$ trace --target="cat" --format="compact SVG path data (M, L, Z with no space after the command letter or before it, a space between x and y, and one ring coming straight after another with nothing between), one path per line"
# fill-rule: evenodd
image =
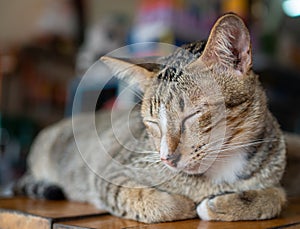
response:
M132 110L129 117L122 112L116 112L116 122L117 136L108 121L111 115L102 111L96 114L94 123L86 121L93 118L93 114L86 114L64 120L42 131L33 144L28 161L28 171L16 186L16 193L25 193L31 197L54 199L66 198L75 201L85 201L107 210L114 215L147 223L152 223L188 219L198 217L203 220L222 221L255 220L269 219L279 215L286 201L285 191L279 184L285 168L286 155L285 142L278 123L267 108L266 96L257 76L252 69L252 60L250 35L242 19L234 13L228 13L219 18L214 25L206 42L194 42L176 50L172 55L162 58L154 64L141 63L107 56L100 58L116 76L138 86L143 93L141 106ZM72 121L76 127L75 134L72 129ZM95 124L97 135L92 133ZM100 137L103 145L97 146ZM129 133L128 121L131 127Z

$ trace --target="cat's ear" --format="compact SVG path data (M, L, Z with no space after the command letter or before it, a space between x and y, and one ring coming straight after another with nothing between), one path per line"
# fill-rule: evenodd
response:
M151 78L152 79L155 75L155 74L159 69L160 68L158 64L152 63L150 63L155 61L151 60L147 60L147 61L139 59L132 59L118 58L106 56L104 56L99 59L103 62L109 67L112 72L117 78L122 79L130 84L136 84L143 92L147 84Z
M238 75L244 75L251 69L252 65L251 43L250 38L249 32L241 18L235 14L230 13L223 16L216 22L211 31L205 48L199 60L209 66L216 63L220 63L223 67L228 68L234 69Z

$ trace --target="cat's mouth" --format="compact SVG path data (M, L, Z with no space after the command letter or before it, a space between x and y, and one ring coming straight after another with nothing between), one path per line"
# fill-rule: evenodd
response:
M171 170L177 172L179 171L177 164L177 163L172 162L174 161L167 160L163 158L161 158L161 160L164 164L164 165L170 169Z
M199 171L199 165L190 165L186 166L186 167L182 169L182 171L188 174L195 175L193 174L197 174L199 173L198 169Z
M200 175L205 173L209 168L206 166L201 165L201 163L199 164L188 165L181 170L181 171L186 173L190 175Z
M167 167L171 170L175 172L183 172L191 175L202 174L208 169L203 166L201 166L201 163L190 163L183 165L180 162L177 164L171 162L166 160L162 160L162 161L166 166Z
M160 158L164 165L171 170L175 172L183 172L187 174L193 175L202 174L206 172L213 164L215 160L215 158L210 156L208 158L206 153L198 153L196 158L192 157L194 158L187 157L181 154L173 154L169 156Z

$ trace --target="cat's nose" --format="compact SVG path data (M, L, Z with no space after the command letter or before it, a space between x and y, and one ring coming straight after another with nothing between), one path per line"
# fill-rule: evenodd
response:
M177 165L181 157L181 154L168 154L167 156L163 157L161 157L161 161L162 161L168 165L173 167L177 167Z

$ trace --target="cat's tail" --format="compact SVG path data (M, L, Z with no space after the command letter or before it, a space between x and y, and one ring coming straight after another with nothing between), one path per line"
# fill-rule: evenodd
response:
M51 183L43 180L38 181L30 174L25 174L14 186L14 190L13 190L15 195L23 195L27 196L31 198L39 199L56 200L61 200L65 199L65 195L61 187L56 184Z

